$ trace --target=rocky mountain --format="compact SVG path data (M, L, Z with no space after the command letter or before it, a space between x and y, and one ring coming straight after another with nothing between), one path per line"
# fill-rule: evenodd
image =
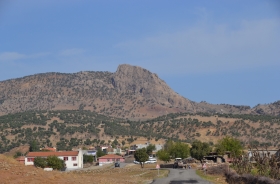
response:
M279 104L268 106L260 106L253 109L246 106L237 106L224 104L218 105L213 105L205 102L197 103L183 97L175 92L162 80L157 75L147 70L140 67L124 64L119 66L115 73L107 72L95 72L89 71L70 74L60 73L51 73L37 74L20 78L8 80L0 82L0 115L31 110L88 110L110 116L135 120L139 120L153 118L170 113L183 112L187 112L194 113L199 112L218 113L240 113L269 114L279 115ZM274 110L267 110L270 109L275 106Z
M280 100L273 103L267 104L260 105L262 104L260 104L256 106L252 109L256 114L260 114L263 115L268 114L276 116L279 116L280 114Z

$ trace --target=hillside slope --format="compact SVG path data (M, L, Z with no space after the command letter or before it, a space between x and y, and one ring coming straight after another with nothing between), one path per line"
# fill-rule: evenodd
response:
M256 113L279 115L279 110L265 111L254 110L247 106L237 106L224 104L218 105L213 105L205 102L199 103L194 102L181 96L175 92L162 80L157 75L147 70L140 67L125 64L119 66L115 73L107 72L80 72L71 74L55 73L50 73L38 74L21 78L13 79L0 82L0 115L11 113L22 112L32 110L88 110L102 114L122 118L127 118L133 120L140 120L153 118L170 113L183 112L189 112L193 113L200 112L217 113L215 112L232 113Z
M42 146L55 146L59 150L71 150L75 148L86 146L87 147L106 144L122 145L132 145L139 139L150 141L150 140L162 142L162 140L171 139L190 143L196 139L206 142L210 141L214 143L225 136L231 136L240 139L246 145L253 143L260 146L268 145L274 147L280 147L280 121L273 116L246 115L218 114L214 116L206 113L191 114L189 113L178 113L165 115L150 120L142 121L133 121L109 117L88 111L75 111L66 110L62 111L47 111L25 112L0 116L0 153L7 152L14 148L30 144L34 139Z

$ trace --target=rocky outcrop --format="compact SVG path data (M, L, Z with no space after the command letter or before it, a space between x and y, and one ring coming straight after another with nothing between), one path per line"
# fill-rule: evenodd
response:
M116 72L112 77L112 83L114 87L119 91L117 92L123 93L128 92L138 96L142 96L143 98L152 100L164 106L167 106L171 108L178 108L194 112L195 108L194 103L187 99L181 96L175 92L162 80L155 74L147 70L140 67L125 64L119 66Z

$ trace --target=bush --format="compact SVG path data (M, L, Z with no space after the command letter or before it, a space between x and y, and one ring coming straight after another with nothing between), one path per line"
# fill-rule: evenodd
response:
M91 155L83 155L83 163L92 163L93 161L93 156Z
M16 158L17 158L23 155L20 151L17 151L13 157Z
M34 166L44 168L47 166L47 162L46 158L39 157L35 157L34 162Z
M60 170L64 168L65 166L65 165L64 161L60 159L56 156L48 156L47 159L47 166L52 168L55 169Z
M269 178L261 176L261 177L250 175L252 174L247 174L239 175L235 172L229 171L231 172L226 172L225 177L226 175L226 181L230 184L242 183L245 184L275 184L279 182L280 181L274 181Z
M223 165L213 166L214 167L209 167L207 172L208 174L217 175L224 175L227 170L228 170L228 166L224 164Z

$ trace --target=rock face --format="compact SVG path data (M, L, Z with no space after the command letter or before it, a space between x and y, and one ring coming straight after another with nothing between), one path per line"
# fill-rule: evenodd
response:
M127 65L125 64L119 66L115 74L113 74L112 81L113 86L120 92L123 93L128 92L141 97L157 102L162 105L166 105L171 108L175 107L180 108L194 112L195 110L194 103L187 99L181 96L176 93L162 80L155 74L147 70L140 67Z
M200 103L196 103L181 96L175 92L162 80L155 74L147 70L140 67L125 64L119 66L115 73L105 72L80 72L72 74L52 73L38 74L21 78L8 80L0 82L0 115L31 110L45 110L84 109L111 116L136 120L152 118L169 113L182 112L209 112L213 113L217 112L230 113L259 113L279 115L279 105L274 105L267 107L262 106L255 109L251 109L245 106L236 106L224 104L220 105L214 105L204 102ZM273 107L278 110L270 111L266 109ZM262 108L263 112L258 109Z

